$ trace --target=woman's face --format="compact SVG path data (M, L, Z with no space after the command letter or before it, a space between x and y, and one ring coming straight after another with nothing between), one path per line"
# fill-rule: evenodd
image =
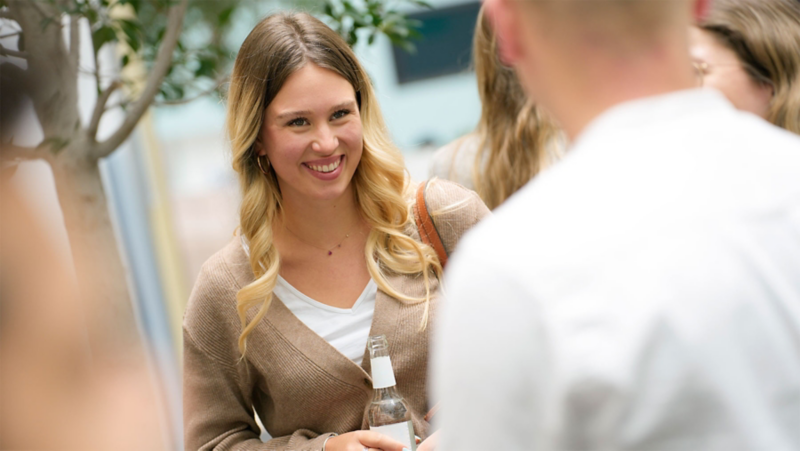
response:
M758 83L749 76L735 52L721 44L711 33L693 26L690 31L690 50L694 62L699 65L702 73L698 74L698 81L704 86L716 89L723 93L737 109L750 112L760 116L766 118L773 92L772 86Z
M260 140L257 148L259 155L266 155L276 174L284 202L300 202L336 200L350 191L350 183L362 155L362 126L354 89L347 80L334 72L309 63L290 75L278 93L266 109Z

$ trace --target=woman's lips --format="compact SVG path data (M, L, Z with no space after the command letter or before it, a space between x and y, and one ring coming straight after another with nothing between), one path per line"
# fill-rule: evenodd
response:
M302 164L311 175L321 180L327 181L334 180L342 173L344 165L345 155L341 155L333 157L306 162Z
M315 171L325 173L329 173L333 171L338 168L342 161L344 155L340 155L338 156L304 163L303 164Z

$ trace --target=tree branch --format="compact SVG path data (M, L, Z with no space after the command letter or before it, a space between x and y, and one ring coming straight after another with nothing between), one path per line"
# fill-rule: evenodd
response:
M101 93L97 100L90 122L86 131L90 140L95 140L100 120L105 110L106 105L110 97L114 91L121 87L121 83L117 80L115 80Z
M98 54L100 49L93 50L92 54L95 67L94 70L94 75L96 86L96 88L99 92L101 88L101 83L100 70ZM92 42L93 46L94 48L94 45Z
M0 47L0 55L5 56L15 57L25 59L29 58L28 57L28 53L26 52L22 52L14 50L7 49L1 46Z
M50 161L50 155L38 148L32 148L22 147L10 144L4 144L0 146L0 162L6 163L5 162L17 160L29 160L44 159Z
M79 65L80 47L80 35L79 22L80 18L76 16L72 16L70 19L70 42L69 46L70 58L72 62L74 67L77 69Z
M41 7L36 0L33 0L29 3L45 18L49 17L48 13ZM60 22L59 25L60 27Z
M202 97L204 97L214 92L218 89L230 79L227 77L219 80L210 88L196 95L191 97L178 100L167 101L157 102L152 105L156 106L173 106L186 104L191 102Z
M166 74L172 64L173 52L177 44L182 25L183 18L188 4L188 0L180 0L180 3L170 8L168 18L167 30L163 39L153 68L142 93L131 108L123 123L114 134L95 148L94 157L99 159L107 156L115 149L128 137L150 105L158 92Z

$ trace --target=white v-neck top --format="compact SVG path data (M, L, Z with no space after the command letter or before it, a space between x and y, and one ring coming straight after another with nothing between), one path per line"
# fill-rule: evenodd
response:
M344 355L360 365L363 359L374 313L377 290L377 285L371 278L351 309L345 309L329 306L313 299L304 294L291 285L283 277L279 276L273 292L295 316Z

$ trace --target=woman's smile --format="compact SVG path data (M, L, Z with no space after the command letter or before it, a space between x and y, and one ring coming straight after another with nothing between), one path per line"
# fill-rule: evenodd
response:
M302 163L303 166L314 176L323 180L332 180L337 178L341 173L342 163L346 157L344 154L327 158L315 160Z

